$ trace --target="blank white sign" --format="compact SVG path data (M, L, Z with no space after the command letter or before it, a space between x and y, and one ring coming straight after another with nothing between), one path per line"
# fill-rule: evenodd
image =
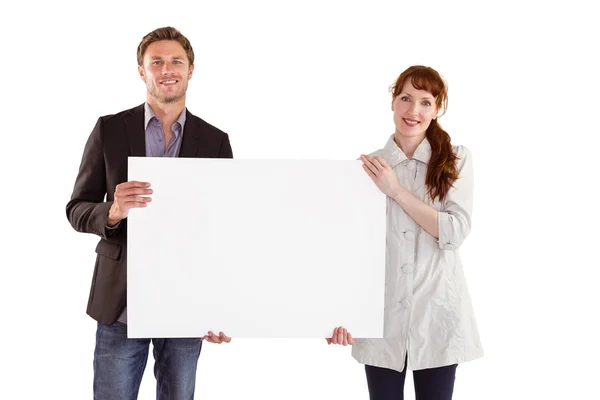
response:
M386 198L363 170L361 161L279 160L253 160L129 157L129 180L150 182L153 190L152 200L146 208L131 209L128 219L128 334L130 338L153 337L201 337L211 330L216 333L222 331L230 337L289 337L320 338L329 337L336 326L344 326L356 337L383 337L385 265Z

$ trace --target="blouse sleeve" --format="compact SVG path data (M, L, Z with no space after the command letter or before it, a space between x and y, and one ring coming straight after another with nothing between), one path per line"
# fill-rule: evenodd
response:
M439 249L452 250L459 248L470 232L473 197L473 174L472 159L470 151L465 146L458 146L456 152L459 158L458 162L458 171L459 175L458 179L454 182L442 204L442 209L438 213Z

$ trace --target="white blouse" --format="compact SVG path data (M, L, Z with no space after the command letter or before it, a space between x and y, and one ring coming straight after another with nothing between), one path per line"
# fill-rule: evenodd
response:
M384 339L355 339L351 354L360 363L402 371L408 352L408 369L415 370L438 367L472 360L484 356L458 249L469 234L471 223L473 188L472 160L469 150L463 146L454 146L453 150L459 158L458 165L459 176L443 202L433 201L426 194L425 178L427 165L431 154L431 146L427 139L423 140L414 153L412 159L408 159L394 141L392 135L384 148L373 153L384 158L394 170L401 184L417 197L438 210L439 241L425 231L391 198L387 198L386 263Z

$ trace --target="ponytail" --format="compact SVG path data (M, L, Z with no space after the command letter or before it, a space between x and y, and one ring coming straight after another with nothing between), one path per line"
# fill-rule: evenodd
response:
M427 193L433 201L437 197L439 201L443 201L448 193L453 184L458 178L457 162L458 158L453 151L449 134L440 126L436 119L431 121L426 133L426 137L431 146L431 156L427 167L426 178Z

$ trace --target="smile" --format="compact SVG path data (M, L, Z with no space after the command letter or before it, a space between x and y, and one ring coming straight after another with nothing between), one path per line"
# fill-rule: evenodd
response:
M169 85L174 84L178 82L177 80L167 80L163 81L159 81L160 84L165 85Z
M408 126L413 127L419 124L420 123L419 121L405 118L403 118L403 120Z

